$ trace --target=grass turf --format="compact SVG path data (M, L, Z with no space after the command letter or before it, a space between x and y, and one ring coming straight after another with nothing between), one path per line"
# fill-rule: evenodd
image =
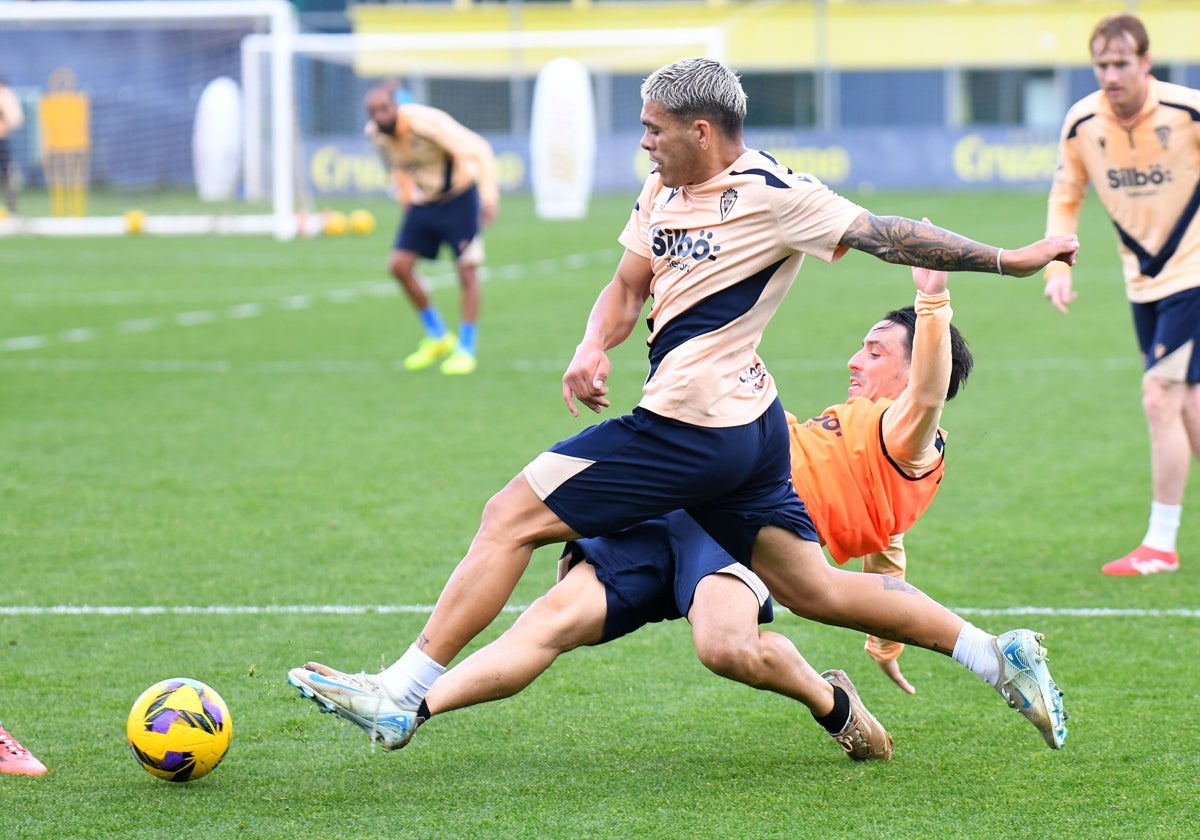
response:
M774 627L791 635L816 668L845 667L898 744L891 764L851 765L796 703L713 678L695 660L686 623L658 624L610 645L571 653L517 698L435 718L402 753L374 751L361 734L299 700L285 682L286 669L314 657L351 669L373 669L403 652L472 537L484 501L544 447L593 421L569 417L558 384L597 291L610 278L629 198L599 198L586 221L538 223L527 200L510 199L491 234L478 372L468 378L406 373L396 364L418 339L417 323L383 271L395 213L372 204L380 223L374 235L277 243L264 238L0 239L0 663L0 719L51 768L43 779L0 776L5 837L161 837L187 832L263 838L326 834L348 837L905 837L932 832L958 837L1061 833L1088 838L1193 837L1200 811L1195 802L1200 594L1188 547L1200 541L1196 517L1184 517L1182 573L1140 580L1104 579L1097 570L1141 537L1149 503L1148 449L1138 393L1139 368L1110 228L1092 204L1084 218L1077 302L1066 320L1040 298L1040 278L952 277L955 317L977 356L976 373L947 411L949 472L931 513L909 534L910 580L987 630L1029 625L1046 633L1054 676L1067 693L1071 738L1057 754L990 689L940 655L910 649L901 662L919 694L900 694L861 651L861 636L779 615ZM812 414L845 395L845 362L882 312L912 301L908 271L853 253L834 268L809 260L761 348L789 409ZM209 681L231 706L236 734L224 765L187 786L161 782L137 768L124 743L124 715L146 685L178 674ZM1043 195L961 193L860 196L875 212L923 216L982 240L1015 247L1040 235ZM613 412L634 404L645 367L641 332L613 352ZM485 643L553 580L553 551L542 550ZM437 299L453 322L457 296L447 263L429 268Z

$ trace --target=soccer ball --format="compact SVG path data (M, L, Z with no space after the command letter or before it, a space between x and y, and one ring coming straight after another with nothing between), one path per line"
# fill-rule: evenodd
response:
M326 236L335 237L340 236L346 233L348 223L345 214L339 211L326 211L322 213L322 228L323 232Z
M202 777L217 767L228 749L232 735L232 721L226 704L217 692L200 681L186 678L173 678L158 682L145 690L134 703L127 719L127 738L134 757L146 771L160 778L176 782L184 782Z
M138 234L144 232L145 220L145 215L143 211L134 209L126 212L124 216L126 231L130 234Z
M352 211L348 218L349 227L352 233L362 236L368 235L373 232L376 222L373 214L364 209L357 209Z

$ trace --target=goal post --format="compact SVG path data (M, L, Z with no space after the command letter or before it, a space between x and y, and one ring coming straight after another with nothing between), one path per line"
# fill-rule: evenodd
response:
M42 151L43 129L34 109L24 129L16 134L18 175L25 185L22 204L35 210L0 220L0 234L82 235L124 231L123 216L113 214L115 203L145 200L156 205L138 226L144 232L218 229L231 232L271 233L283 239L295 234L291 180L275 177L268 206L249 212L236 201L217 210L186 198L189 191L194 195L193 132L201 91L215 79L240 75L239 45L244 36L258 33L272 40L277 58L271 78L272 130L285 130L294 113L287 41L299 30L295 8L286 0L100 0L91 3L48 0L36 3L0 3L0 54L5 55L8 83L37 105L47 92L47 79L64 69L70 71L90 105L87 144L91 152L83 179L116 195L93 215L62 218L39 213L38 188L47 181ZM240 132L242 116L238 114L226 129ZM170 200L150 201L170 193Z
M597 119L599 130L611 132L614 120L637 127L638 87L646 74L683 56L701 54L722 61L725 55L725 32L715 27L640 28L591 30L513 30L422 33L299 33L287 39L288 61L282 61L277 51L280 41L264 34L248 35L241 44L247 142L242 153L247 198L265 195L268 184L282 177L276 168L288 161L300 169L294 176L302 202L318 202L330 196L383 193L388 180L376 155L363 138L363 95L369 86L385 81L408 84L416 100L441 109L491 141L498 155L502 191L532 191L530 137L537 78L543 69L562 58L586 68L600 93L597 104L615 117ZM292 68L298 112L294 132L261 130L276 109L271 77L281 65ZM315 183L314 171L327 174L329 183ZM636 143L620 145L620 152L636 153Z
M9 59L1 70L35 116L51 75L62 67L71 70L88 102L87 215L55 217L50 209L39 119L31 118L15 136L16 158L23 186L20 214L0 219L0 236L144 233L252 233L287 240L309 231L317 205L385 195L389 182L380 159L363 139L363 92L373 84L389 79L409 82L418 101L443 109L497 147L503 191L531 191L530 140L535 78L555 58L570 58L587 67L596 94L597 128L607 139L617 123L635 129L640 79L655 68L689 54L725 58L724 32L719 28L654 26L596 30L527 30L337 34L301 32L295 7L286 0L46 0L35 3L0 3L0 54ZM228 132L236 132L234 195L218 201L221 190L198 189L201 159L228 159L232 143L222 142L200 155L201 136L229 141ZM633 157L637 145L622 134L602 150Z

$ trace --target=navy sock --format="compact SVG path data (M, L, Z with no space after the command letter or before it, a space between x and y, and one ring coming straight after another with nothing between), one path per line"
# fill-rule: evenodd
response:
M850 714L850 703L847 693L837 685L833 686L834 694L834 706L832 711L824 717L813 715L814 719L830 733L835 735L841 732L847 724Z

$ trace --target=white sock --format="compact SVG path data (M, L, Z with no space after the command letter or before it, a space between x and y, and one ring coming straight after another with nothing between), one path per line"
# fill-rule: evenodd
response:
M397 703L406 708L417 709L436 679L445 671L446 667L437 663L412 644L403 656L380 674L380 679L387 691Z
M1148 530L1142 542L1145 546L1162 551L1172 552L1176 550L1176 539L1181 520L1182 505L1168 505L1153 501L1151 507Z
M999 662L993 644L994 636L966 622L960 632L952 654L953 659L970 670L996 689L999 684L1001 675Z

